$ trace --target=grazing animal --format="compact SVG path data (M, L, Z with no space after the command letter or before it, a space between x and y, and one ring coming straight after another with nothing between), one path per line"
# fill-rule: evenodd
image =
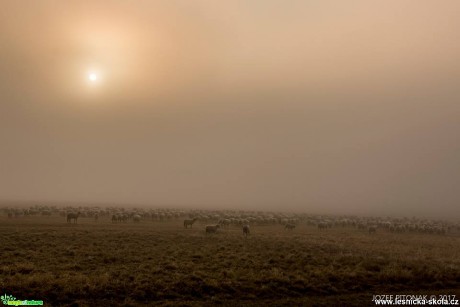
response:
M136 215L133 216L133 221L137 223L138 222L140 222L141 218L141 216L136 214Z
M377 230L375 226L371 226L368 228L368 232L371 233L376 233L376 229Z
M112 222L118 222L118 217L115 213L113 216L112 214Z
M95 222L97 222L99 217L97 213L96 213L94 217L95 218Z
M223 219L219 220L218 224L222 226L222 227L226 227L230 225L230 223L231 223L229 219Z
M206 233L216 233L218 228L220 228L220 225L216 224L218 225L207 225L205 229L206 231Z
M293 230L296 226L297 225L289 223L285 225L285 229Z
M81 213L79 211L77 214L73 213L68 213L67 216L67 222L70 223L71 223L72 219L74 220L74 223L77 223L77 220Z
M328 223L322 222L318 224L318 229L322 230L323 229L327 229L328 225L326 224Z
M183 222L185 228L188 228L189 225L192 229L192 225L197 221L197 218L195 218L191 220L189 219L184 220L184 224Z
M245 224L247 225L244 225L242 229L243 229L243 234L246 236L250 234L250 229L249 225Z

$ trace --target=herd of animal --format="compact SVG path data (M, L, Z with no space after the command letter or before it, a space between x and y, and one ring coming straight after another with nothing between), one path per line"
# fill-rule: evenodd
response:
M450 233L460 233L460 222L456 222L431 219L386 217L367 217L336 215L317 215L301 213L288 213L257 211L229 210L199 210L128 208L113 207L67 206L62 207L34 205L26 208L8 207L0 208L0 216L5 215L9 218L17 218L39 216L58 216L65 217L68 223L77 223L79 218L92 218L96 222L101 218L108 218L113 224L120 223L154 221L158 222L182 219L184 228L192 228L197 221L204 226L205 233L210 234L216 233L221 229L236 226L241 227L244 236L250 235L250 226L277 225L282 225L286 231L293 231L300 224L316 227L320 231L327 231L332 228L343 227L350 227L373 234L379 232L434 234L443 235Z

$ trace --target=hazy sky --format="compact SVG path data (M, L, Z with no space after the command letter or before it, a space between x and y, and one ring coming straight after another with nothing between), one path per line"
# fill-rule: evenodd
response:
M166 1L31 1L1 0L0 16L0 200L98 201L137 204L284 210L302 210L307 212L460 216L460 2L456 0L332 1L322 0ZM95 83L87 80L90 73L98 75Z

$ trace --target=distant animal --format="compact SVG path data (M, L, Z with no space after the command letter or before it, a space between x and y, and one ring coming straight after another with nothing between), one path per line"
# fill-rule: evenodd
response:
M323 222L320 222L318 225L318 229L322 230L323 229L327 229L328 226L327 223Z
M42 215L45 216L51 216L51 211L47 210L43 210L45 211L42 211Z
M206 233L216 233L218 228L220 228L220 225L216 224L218 225L207 225L205 229L206 231Z
M98 217L99 217L97 213L96 213L94 217L96 223L98 221Z
M226 227L230 225L230 223L231 223L229 219L223 219L219 220L218 224L222 226L222 227Z
M246 236L250 234L250 229L249 225L245 224L247 225L244 225L242 229L243 229L243 234Z
M368 228L368 232L371 233L376 233L376 229L377 230L375 226L371 226Z
M285 225L285 229L292 230L297 226L294 224L289 223Z
M192 229L192 225L197 221L197 218L193 218L195 219L185 219L183 225L184 223L184 227L187 228L188 228L189 225Z
M68 213L67 216L67 222L70 223L71 223L72 219L74 220L74 223L77 223L77 220L81 213L79 211L77 214L73 213Z
M116 214L112 215L112 222L118 222L118 216L119 215Z
M136 223L141 221L141 216L137 214L133 216L133 221L136 222Z

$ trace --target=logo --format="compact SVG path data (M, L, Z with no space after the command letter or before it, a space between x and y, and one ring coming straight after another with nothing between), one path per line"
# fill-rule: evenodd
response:
M39 305L43 305L43 301L39 300L40 301L32 300L17 300L14 296L5 294L2 296L0 296L0 298L2 302L4 305L13 306Z

